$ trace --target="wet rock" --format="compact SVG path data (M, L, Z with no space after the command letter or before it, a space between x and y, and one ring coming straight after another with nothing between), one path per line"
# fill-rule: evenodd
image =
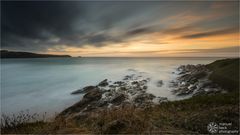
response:
M104 87L108 85L107 79L106 79L102 81L97 85L99 86Z
M157 97L158 99L158 103L168 102L168 98L166 97Z
M138 104L146 103L153 100L156 96L152 95L154 94L147 93L143 93L141 94L136 96L134 100L135 103L140 103Z
M115 88L117 86L113 85L109 85L110 88Z
M182 96L190 94L194 91L192 90L187 89L189 88L183 87L181 89L180 87L177 91L177 95L180 96Z
M98 89L98 87L94 86L87 86L83 88L75 91L70 94L79 94L86 93L92 90Z
M131 80L133 77L133 75L126 75L123 80Z
M138 85L139 84L138 81L134 81L130 84L134 85Z
M164 81L160 80L158 81L157 82L157 87L162 87L163 83L163 82Z
M113 83L116 84L119 86L122 86L126 83L122 81L117 81Z
M126 98L127 97L123 94L119 94L121 95L118 95L110 102L115 105L120 105Z
M120 87L120 90L125 91L128 89L125 87Z
M148 87L147 86L143 86L143 88L145 91Z
M102 95L102 93L98 90L100 89L94 89L96 90L92 90L83 96L82 100L81 100L72 106L66 109L58 115L60 116L67 117L72 114L78 113L84 110L87 106L91 105L91 103L97 101L101 99Z
M177 87L178 86L178 82L172 81L170 81L169 86L170 87Z
M83 98L83 100L91 100L89 101L97 100L101 99L102 95L102 93L98 90L100 89L95 89L93 90L92 90L84 95Z
M195 85L191 85L187 88L190 90L193 90L197 88L197 86Z

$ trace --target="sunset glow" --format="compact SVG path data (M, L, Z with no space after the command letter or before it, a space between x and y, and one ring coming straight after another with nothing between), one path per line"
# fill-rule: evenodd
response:
M37 8L29 12L30 8L23 4L16 7L17 3L6 3L3 7L2 11L7 19L3 24L4 28L2 40L2 48L19 51L30 51L40 53L67 54L72 56L101 57L161 57L196 56L205 57L209 56L230 57L239 57L239 23L238 2L164 2L160 1L158 2L100 2L70 2L67 6L62 3L54 3L51 9L43 4L37 6L38 3L28 3L33 7ZM54 18L46 21L44 17L39 23L28 25L26 24L37 21L39 18L32 16L38 13L38 8L46 8L47 11L58 12L59 7L63 13L58 16L47 15ZM13 22L15 13L20 16L32 17L27 20L17 23ZM45 23L50 26L43 27L41 26ZM19 13L18 11L23 8L25 9ZM81 10L81 14L73 14L73 12L80 13ZM17 28L21 23L21 27ZM11 20L11 23L7 22Z

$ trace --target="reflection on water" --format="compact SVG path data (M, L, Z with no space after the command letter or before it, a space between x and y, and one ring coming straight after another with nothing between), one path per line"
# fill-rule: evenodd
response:
M46 112L51 113L58 112L80 100L81 96L79 95L70 95L71 92L87 85L95 85L104 79L108 79L114 81L122 80L124 76L132 73L132 69L145 73L144 75L150 77L151 81L148 85L148 91L156 95L156 96L167 97L171 100L176 100L177 98L171 94L170 88L168 86L168 82L176 76L172 74L179 65L186 64L206 64L212 62L218 58L40 58L38 59L3 59L1 62L1 111L4 113L14 113L28 109L32 112L36 112L41 113ZM163 80L163 86L158 88L156 83L160 80Z

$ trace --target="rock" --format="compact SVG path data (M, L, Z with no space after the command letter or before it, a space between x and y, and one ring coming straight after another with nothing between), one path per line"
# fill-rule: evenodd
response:
M197 88L197 86L195 85L192 85L188 86L189 91L190 90L193 90Z
M177 94L178 96L182 96L190 94L194 91L193 90L189 90L187 87L182 87L177 90Z
M204 82L201 82L197 85L201 88L208 87L213 83L210 81L202 81Z
M168 101L167 97L158 97L158 101L159 103L168 102Z
M115 88L117 86L113 85L109 85L110 88Z
M119 86L122 86L126 83L121 81L117 81L113 83L116 84Z
M92 90L98 89L98 87L94 86L87 86L83 88L75 91L70 94L79 94L86 93Z
M98 102L96 106L101 107L107 106L109 104L107 103L109 102L105 101L102 100Z
M163 83L163 82L164 81L160 80L158 81L157 82L157 87L162 87Z
M139 84L138 81L134 81L130 84L134 85L138 85Z
M133 75L129 76L131 75L126 75L123 80L131 80L133 77Z
M121 95L117 95L110 103L114 104L115 105L120 105L126 98L127 97L123 94L119 94Z
M178 86L178 82L172 81L170 81L169 86L170 87L177 87Z
M63 117L61 116L66 117L71 116L71 114L73 114L78 113L82 111L93 102L96 101L100 100L102 96L102 93L98 90L100 89L94 89L96 90L92 90L83 96L82 100L81 100L72 106L66 109L58 115L60 116ZM92 109L95 107L93 106L91 109Z
M143 88L145 91L148 87L147 86L143 86Z
M120 90L125 91L128 89L125 87L120 87Z
M143 93L139 95L138 95L134 98L134 102L137 103L141 104L146 103L153 100L156 96L152 95L154 94L147 93Z
M92 90L84 95L83 98L83 100L90 100L91 101L96 100L94 101L101 99L102 95L102 94L99 89L95 89L93 90Z
M82 111L83 112L90 112L97 109L97 106L93 105L89 105L85 107Z
M103 132L105 133L103 134L117 134L124 130L127 126L128 126L127 121L121 120L115 120L106 125Z
M108 85L107 79L106 79L102 81L97 85L99 86L104 87Z

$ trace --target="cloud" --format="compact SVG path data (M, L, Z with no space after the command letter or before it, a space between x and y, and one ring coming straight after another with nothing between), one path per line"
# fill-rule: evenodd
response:
M154 31L149 27L142 27L144 28L139 28L132 30L129 31L125 34L129 35L133 35L144 34Z
M185 35L180 38L191 39L202 38L206 37L215 36L229 34L236 33L238 32L238 28L232 27L231 28L227 28L218 30L203 32L191 34L189 35Z
M123 1L119 2L107 1L103 2L91 1L90 2L84 1L39 1L35 2L31 1L20 2L14 1L1 1L1 47L4 49L31 51L42 51L61 46L65 46L79 48L83 48L86 46L98 47L111 46L115 43L126 43L130 40L139 37L152 34L153 33L161 33L161 36L170 35L189 34L190 35L185 35L181 38L191 39L222 34L233 31L235 30L219 30L201 33L188 34L200 28L204 29L209 26L214 26L216 30L227 25L232 25L237 19L228 19L224 24L214 21L210 23L208 22L216 14L212 12L212 8L206 9L207 2L181 2L181 4L177 2L159 2L155 1L147 2L125 2ZM147 42L153 44L168 43L168 41L160 40L163 37L159 37L159 41L150 39L145 41L138 41L142 43ZM236 8L233 13L238 10ZM207 14L207 18L203 16ZM139 44L137 40L135 44ZM205 9L203 13L201 12Z

